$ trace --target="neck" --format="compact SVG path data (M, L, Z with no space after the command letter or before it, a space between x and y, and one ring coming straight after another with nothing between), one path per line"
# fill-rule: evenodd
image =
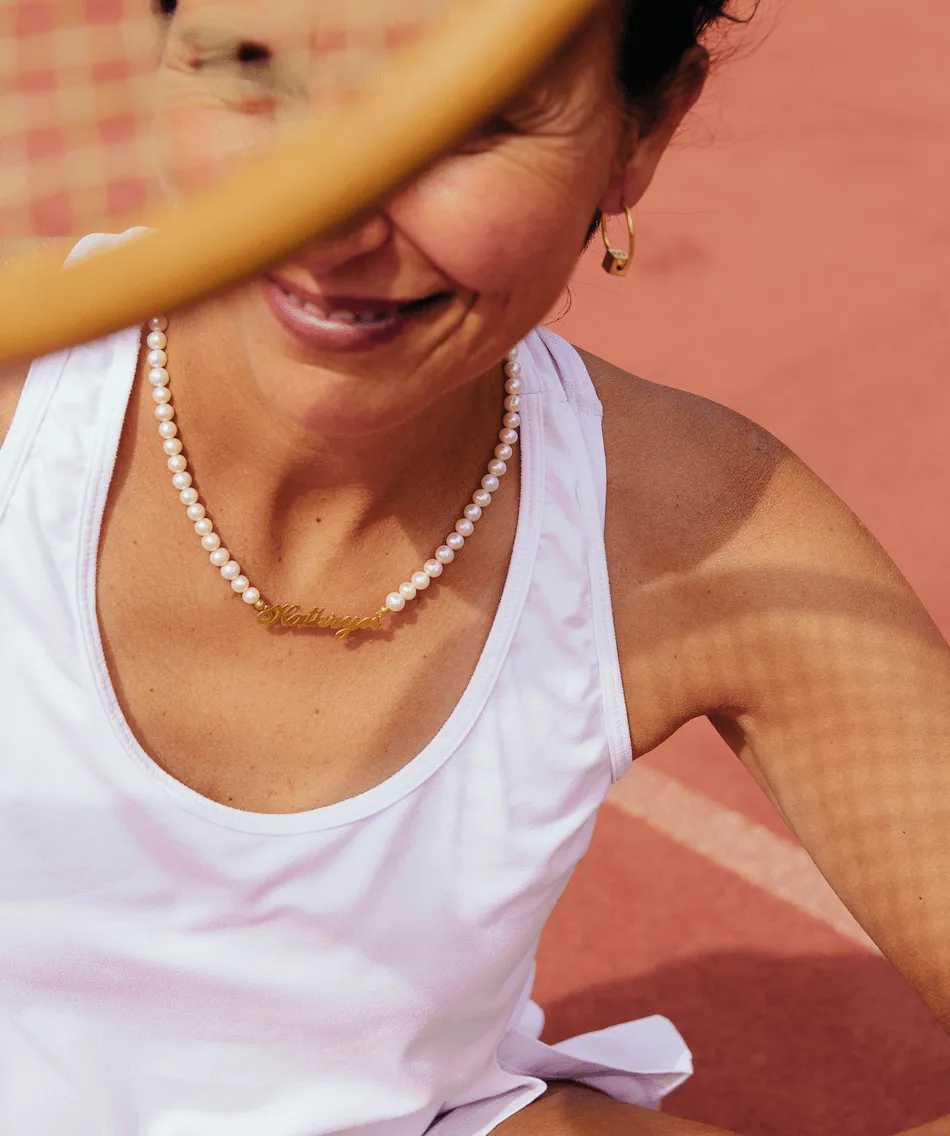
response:
M426 560L450 530L479 483L497 440L504 394L501 367L419 408L417 413L367 435L329 438L278 417L264 400L245 359L221 351L223 329L196 312L177 314L169 331L169 369L177 419L191 470L208 512L242 561L253 565L273 594L296 594L321 574L334 592L357 586L360 575L374 596L382 581L392 588L419 556Z

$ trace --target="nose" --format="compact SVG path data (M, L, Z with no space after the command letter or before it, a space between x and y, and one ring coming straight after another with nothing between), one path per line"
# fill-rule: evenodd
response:
M354 222L349 223L346 227L309 242L293 258L294 262L318 277L329 275L341 268L349 262L376 252L389 241L391 234L391 222L385 214L375 213Z

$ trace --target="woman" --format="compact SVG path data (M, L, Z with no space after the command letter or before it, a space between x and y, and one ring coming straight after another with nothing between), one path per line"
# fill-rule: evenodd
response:
M49 1134L446 1136L713 1132L653 1111L690 1070L689 1053L673 1026L655 1017L548 1049L530 995L536 937L580 856L610 783L686 721L707 714L807 846L839 894L944 1025L950 1027L950 918L944 835L950 827L950 651L895 568L851 513L771 436L720 406L639 380L534 328L560 294L601 212L621 215L645 193L666 145L700 92L708 63L698 36L722 14L719 0L607 3L539 79L500 116L370 215L224 295L5 375L0 386L0 682L2 834L0 1116L5 1131ZM171 193L188 192L298 109L258 5L237 10L255 29L225 47L209 30L222 11L200 0L170 2L155 124L163 177ZM72 252L81 256L112 238L90 237Z

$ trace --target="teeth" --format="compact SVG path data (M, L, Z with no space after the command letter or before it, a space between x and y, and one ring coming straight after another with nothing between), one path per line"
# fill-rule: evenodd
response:
M364 312L358 313L345 309L335 310L329 314L313 302L306 301L293 293L285 291L285 295L290 304L305 311L323 322L342 324L346 325L359 324L367 325L386 322L393 318L395 313L388 311Z

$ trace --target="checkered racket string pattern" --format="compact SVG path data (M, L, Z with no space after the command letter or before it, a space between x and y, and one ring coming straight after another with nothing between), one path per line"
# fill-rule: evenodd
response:
M170 24L139 0L10 0L0 28L0 236L62 235L148 222L154 233L63 271L51 252L0 270L0 361L33 356L106 333L143 317L162 299L167 307L183 304L272 264L310 238L370 206L458 140L516 92L593 9L598 0L352 0L343 5L309 0L182 0ZM229 109L215 121L211 154L192 146L176 120L176 91L202 83L203 114ZM178 199L172 212L158 215L160 169L173 156ZM247 131L232 128L246 108L262 128L249 144Z
M0 234L7 236L80 234L132 214L159 200L159 189L148 149L149 95L160 53L160 26L145 0L5 0L0 6Z

